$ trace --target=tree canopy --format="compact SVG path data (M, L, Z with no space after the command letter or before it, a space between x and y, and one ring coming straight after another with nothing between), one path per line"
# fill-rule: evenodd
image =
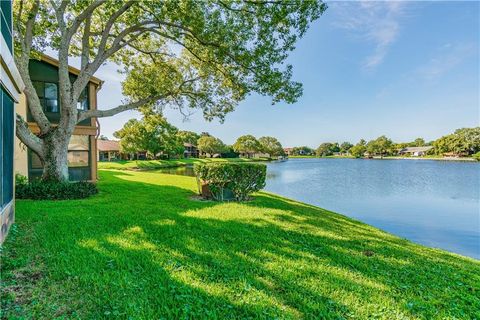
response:
M233 148L235 152L248 154L247 155L249 156L255 153L263 151L262 150L262 146L260 143L254 136L250 135L244 135L240 137L239 137L233 145Z
M198 140L197 145L197 149L198 147L199 151L207 154L211 156L215 154L220 154L227 150L225 145L221 140L210 135L202 135Z
M17 115L17 135L45 164L44 179L68 180L67 146L76 124L91 117L108 117L130 109L161 113L165 107L174 107L187 117L195 109L201 110L206 120L217 118L222 121L247 95L253 92L272 97L272 103L283 101L293 104L302 94L302 85L292 80L292 66L285 63L289 53L294 49L297 41L304 36L310 24L321 16L328 6L320 1L197 1L189 0L141 1L90 0L80 1L51 1L30 0L14 2L15 54L15 60L21 77L26 86L25 93L32 118L38 125L40 134L35 136L21 116ZM58 125L52 125L43 110L28 71L29 59L38 57L48 47L58 52L59 93L61 114ZM117 106L102 106L95 110L78 110L76 106L80 96L93 75L106 62L118 63L127 78L122 84L124 103ZM69 76L69 60L72 56L80 58L79 75L72 83Z
M190 131L184 131L180 130L177 134L183 143L189 143L193 145L196 145L198 140L200 137L200 135L194 132Z
M142 120L132 119L127 122L122 129L115 132L114 136L120 139L120 145L123 151L128 153L132 153L140 151L147 151L147 155L151 158L157 158L160 154L167 157L181 155L183 152L183 142L177 134L179 130L170 124L161 116L157 114L151 114L142 118Z
M263 136L265 137L260 137L258 140L261 146L262 151L266 153L271 157L276 157L284 155L285 153L281 144L276 138L268 136Z

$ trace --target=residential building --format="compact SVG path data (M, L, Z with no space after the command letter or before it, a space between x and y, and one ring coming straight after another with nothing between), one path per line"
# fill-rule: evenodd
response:
M290 148L284 148L284 151L287 156L289 156L293 155L293 148L289 147Z
M199 156L199 152L198 148L194 145L189 143L184 143L184 149L185 147L184 154L184 158L198 158Z
M127 154L120 152L120 145L119 141L109 140L104 140L98 139L97 141L98 157L98 161L111 161L126 160L129 158Z
M98 132L97 122L94 117L81 122L76 126L70 141L68 153L69 179L73 181L89 180L94 182L97 178L97 149L96 136ZM42 104L45 115L54 126L60 119L60 112L58 84L58 60L43 54L40 60L30 60L29 67L30 77ZM38 156L26 147L17 139L15 145L15 156L16 172L28 177L30 180L41 177L43 170L43 166ZM100 79L92 77L81 96L78 103L78 108L82 110L97 109L97 94L103 83ZM39 127L34 121L28 109L25 95L22 94L17 107L17 113L27 120L30 129L35 133L39 133ZM70 78L73 82L80 72L77 68L69 67Z
M13 44L12 15L12 2L8 0L2 0L0 3L0 65L0 245L4 241L11 225L14 221L14 161L13 157L14 149L15 123L15 103L19 102L21 92L24 90L24 85L15 64L13 56L14 52Z
M421 156L425 156L428 152L430 150L434 147L430 146L425 146L423 147L408 147L404 148L399 151L399 155L407 155L417 157Z

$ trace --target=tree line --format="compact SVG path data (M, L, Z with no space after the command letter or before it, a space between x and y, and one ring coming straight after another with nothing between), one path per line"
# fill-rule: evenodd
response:
M207 157L221 156L222 157L237 157L240 155L250 158L257 154L267 157L277 157L285 155L284 150L281 144L275 137L265 136L258 139L251 135L244 135L238 138L233 145L227 145L220 139L206 132L200 134L190 131L183 131L168 123L166 119L160 115L155 113L148 113L141 120L133 119L129 120L122 128L114 133L114 137L120 139L120 145L122 152L129 153L146 152L149 159L166 158L176 158L184 156L185 144L190 144L197 148L201 155Z
M399 154L401 150L410 147L421 147L432 146L426 153L431 155L466 156L477 154L480 150L480 126L473 128L463 128L455 130L453 133L443 136L436 140L427 142L422 138L418 138L413 141L397 143L384 135L369 141L362 139L355 145L349 142L344 142L340 144L336 142L327 142L320 144L316 150L304 147L293 148L292 153L296 155L300 155L302 151L309 155L323 156L342 155L347 155L355 157L374 156L394 156Z

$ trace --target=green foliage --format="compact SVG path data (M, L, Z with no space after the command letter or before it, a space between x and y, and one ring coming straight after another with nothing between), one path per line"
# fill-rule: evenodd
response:
M298 156L307 155L314 155L315 153L315 152L312 148L305 146L300 146L298 147L294 147L292 150L292 155Z
M473 154L473 156L472 156L475 160L480 161L480 152L476 152L478 153Z
M409 146L414 147L419 147L426 146L425 140L422 138L418 138L413 141L413 142L409 144Z
M366 145L366 141L362 139L358 142L358 143L349 150L350 153L353 157L358 158L363 157L365 153L367 150Z
M177 135L183 143L189 143L196 146L197 144L197 142L200 137L200 135L194 132L190 131L178 131Z
M226 150L226 147L224 143L219 139L209 135L203 135L198 139L197 143L197 147L199 151L207 154L211 156L215 154L220 154Z
M254 192L261 190L265 186L266 174L266 165L254 163L209 163L205 164L195 164L194 170L198 180L202 183L206 183L208 186L215 200L223 200L223 195L225 190L229 190L233 193L234 197L237 201L242 201L247 200L249 195Z
M25 176L19 173L16 173L15 176L15 185L18 186L24 185L28 184L28 177Z
M147 151L150 158L156 159L160 154L167 157L181 155L184 150L183 143L180 136L178 136L178 129L166 121L160 114L150 114L144 116L140 121L136 119L132 119L127 122L122 129L115 132L114 136L120 139L120 145L123 151L129 153L141 151Z
M261 143L252 135L245 135L240 137L239 137L233 145L233 148L235 152L247 154L250 158L250 155L258 152L262 152L263 150Z
M277 139L273 137L266 136L258 139L259 144L260 143L262 151L266 153L271 157L275 157L282 156L285 154L284 150L281 144Z
M339 146L338 143L323 143L317 148L316 153L316 155L320 157L333 155L333 153L341 151Z
M340 152L345 153L349 153L350 150L353 146L354 145L349 142L343 142L340 146Z
M369 141L366 146L366 151L371 155L378 155L383 156L388 155L393 153L393 142L385 136L381 136L377 138L377 139Z
M26 182L21 178L16 181L15 192L16 199L50 200L62 200L81 199L90 197L98 192L96 185L90 182L47 182L39 180L35 180L29 183Z
M480 151L480 127L476 127L474 128L466 128L458 129L453 133L449 135L440 138L433 142L434 150L435 154L452 153L458 155L468 155L476 153Z

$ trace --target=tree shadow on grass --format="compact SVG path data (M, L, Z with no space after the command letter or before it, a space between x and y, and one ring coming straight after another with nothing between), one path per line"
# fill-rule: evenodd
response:
M422 254L417 253L418 246L379 231L374 228L315 207L299 203L266 193L257 194L254 201L240 204L205 202L188 200L194 189L191 178L176 176L174 184L166 175L104 171L101 175L100 194L92 199L59 203L41 203L35 206L36 216L27 218L42 220L42 227L37 229L37 246L48 269L47 276L40 289L49 296L39 298L39 305L58 300L59 315L72 314L73 309L84 318L107 318L111 316L141 318L223 319L228 318L307 318L328 319L345 318L354 315L360 318L375 316L387 319L418 316L428 318L444 315L460 317L473 311L478 302L469 290L476 279L464 279L469 272L478 271L478 264L428 249ZM457 299L457 309L451 309L450 300ZM373 256L366 256L365 251L373 251ZM59 286L63 288L59 293L54 292Z

